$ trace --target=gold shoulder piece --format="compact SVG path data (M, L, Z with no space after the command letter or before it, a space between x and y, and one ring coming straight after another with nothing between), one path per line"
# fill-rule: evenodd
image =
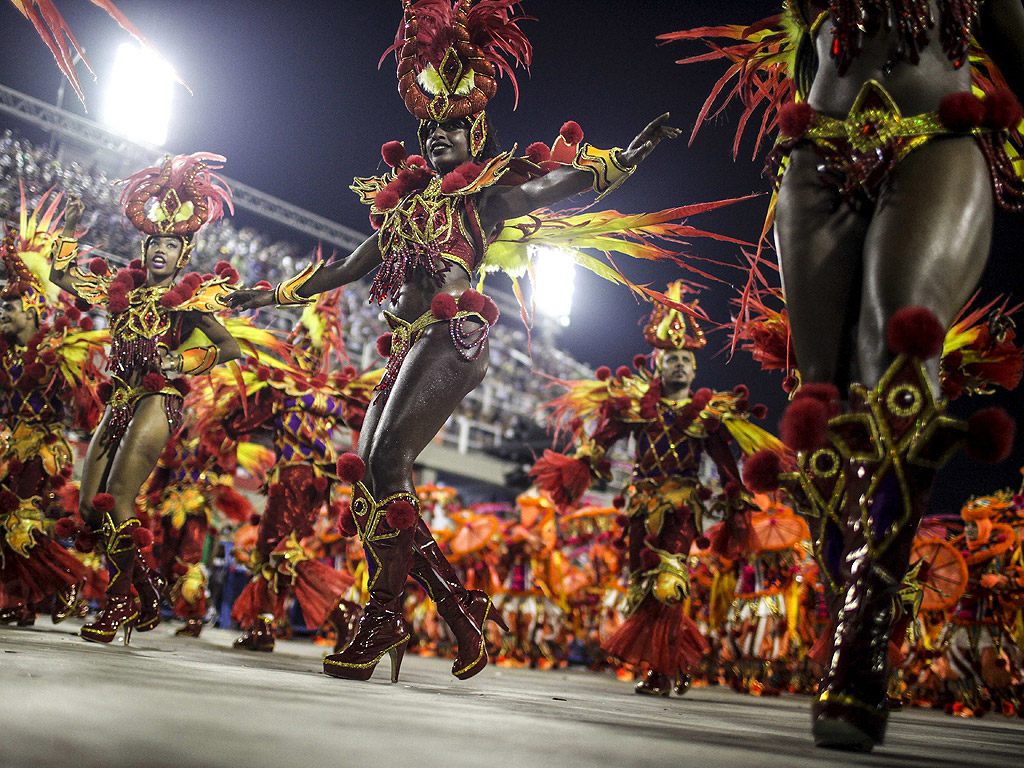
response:
M237 288L236 284L229 282L229 278L217 277L202 283L193 297L181 305L176 309L182 310L204 312L217 312L227 310L228 307L224 300L227 295Z
M362 203L369 206L373 205L377 193L389 182L396 176L392 173L387 175L378 177L359 177L355 178L349 188L358 195Z

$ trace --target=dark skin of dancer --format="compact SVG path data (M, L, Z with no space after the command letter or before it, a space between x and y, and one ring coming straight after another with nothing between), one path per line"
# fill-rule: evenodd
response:
M87 504L96 494L104 491L114 496L114 507L110 514L117 525L135 516L135 497L154 468L171 434L164 406L164 396L153 395L140 398L126 432L118 444L108 446L101 440L113 411L108 406L90 444L84 462L80 493L82 518L95 530L102 525L101 516ZM151 287L172 285L178 273L177 264L183 248L183 240L173 236L151 237L145 250L146 285ZM200 330L218 350L217 363L223 363L240 357L241 351L236 341L212 315L205 313L188 313L185 318L181 338L187 338L196 329ZM64 237L73 237L84 210L84 205L76 195L70 195L65 212ZM178 375L182 358L177 352L163 350L160 370L167 375ZM75 296L74 282L68 274L53 270L50 276L52 282ZM141 387L143 370L128 376L127 383L133 387Z
M851 207L843 202L835 189L822 183L813 147L794 149L780 188L775 221L775 235L794 346L803 382L834 382L842 393L852 380L874 387L894 358L885 341L885 325L897 310L914 304L931 309L946 328L969 299L981 277L990 249L994 203L988 165L972 137L956 136L936 139L911 152L889 175L876 202ZM817 34L818 69L807 101L817 112L844 119L866 80L875 79L890 93L904 116L935 111L944 95L971 89L970 67L954 68L934 29L917 65L894 57L897 35L883 31L864 40L863 49L842 78L830 53L832 21L828 19ZM989 0L982 8L978 40L1002 71L1017 98L1024 100L1024 7L1019 0ZM930 370L933 386L938 392L938 361L931 361ZM932 3L933 16L940 18L939 9Z
M488 366L488 346L475 361L466 361L454 347L446 324L430 325L405 359L391 392L376 398L368 410L360 434L358 452L368 468L364 482L375 498L400 491L413 491L412 477L414 460L439 431L463 398L482 381ZM592 188L593 174L572 168L559 168L540 178L515 187L493 187L483 190L475 199L484 233L492 234L502 222L554 204ZM383 262L377 235L373 235L343 260L328 265L304 285L299 294L307 297L342 286L364 277ZM440 291L457 297L470 287L469 275L463 268L452 264L440 288L427 276L403 284L398 301L388 310L410 322L429 310L432 299ZM435 125L426 138L426 157L438 173L446 174L470 159L468 124L463 119ZM619 156L624 166L634 166L644 159L662 139L678 137L679 130L665 125L667 113L653 120ZM273 291L241 290L227 297L230 306L252 310L272 304Z

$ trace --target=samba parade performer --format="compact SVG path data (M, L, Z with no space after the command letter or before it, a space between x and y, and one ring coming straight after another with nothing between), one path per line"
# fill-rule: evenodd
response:
M501 269L520 275L532 271L527 246L539 243L613 250L652 260L679 257L650 243L656 236L675 243L704 234L678 222L681 218L731 201L626 217L614 212L548 218L531 213L593 188L603 195L624 181L661 140L678 135L662 115L647 126L626 149L601 150L583 142L579 125L566 122L554 147L532 143L525 158L498 150L492 123L485 110L500 73L513 79L514 64L529 65L533 51L511 11L512 0L405 0L403 20L393 47L398 63L399 90L409 110L420 121L417 134L423 155L409 155L399 142L385 143L381 153L393 170L381 178L357 179L353 188L368 205L378 231L344 260L313 265L270 291L241 291L232 304L245 308L308 302L314 295L358 279L378 268L370 293L370 301L389 304L384 316L392 330L378 341L389 362L360 434L359 455L343 455L339 475L355 485L351 510L372 571L368 603L354 643L343 653L326 657L324 672L349 679L368 679L381 657L391 652L395 680L410 635L400 611L404 587L409 571L426 586L460 645L452 674L463 679L479 672L487 662L482 626L488 619L499 620L485 592L467 592L421 520L412 480L413 462L466 395L483 380L488 360L487 331L499 315L493 301L469 287L471 273ZM605 262L576 250L576 261L646 297L652 293L630 282Z
M248 520L254 512L251 503L233 487L235 474L240 467L255 477L266 472L273 463L273 453L262 446L250 443L239 443L227 437L224 429L204 431L199 435L186 429L169 442L145 488L146 495L152 509L159 553L160 572L168 589L167 595L174 615L186 623L175 632L178 636L200 637L207 610L207 572L203 557L208 536L216 535L218 520L238 524ZM185 402L192 405L202 388L201 378Z
M7 275L0 311L0 501L0 623L17 622L21 627L35 622L34 604L53 596L52 620L58 624L74 610L87 568L50 536L44 521L61 515L60 491L70 479L74 455L63 433L69 425L88 431L94 428L100 405L95 390L99 378L96 361L101 361L106 332L92 329L92 320L59 300L59 288L48 281L48 253L58 225L59 195L47 202L48 192L30 214L22 191L20 223L7 231L0 247ZM59 521L57 534L69 535L68 522Z
M146 632L159 624L161 580L137 553L153 539L136 516L135 499L171 436L181 427L183 395L189 390L183 375L201 374L240 355L239 345L212 314L227 309L221 298L232 288L238 274L223 262L218 275L205 280L194 272L178 277L192 254L195 234L208 222L220 218L224 205L230 206L230 193L213 171L224 158L203 153L166 159L162 165L141 170L128 179L122 195L125 217L144 235L143 256L111 275L105 261L94 257L85 270L77 265L78 244L75 231L85 207L75 195L68 198L62 236L54 241L50 280L83 301L104 306L108 312L111 341L108 363L112 381L106 388L107 408L89 446L83 469L79 510L89 536L101 532L110 577L104 609L96 621L81 628L82 638L108 644L122 627L127 645L133 628ZM146 205L155 200L151 215L147 217ZM205 341L194 345L189 339L205 337ZM135 603L132 586L138 591L139 607Z
M577 448L571 458L547 449L529 473L562 506L575 502L594 479L611 479L611 462L606 453L614 443L633 434L636 439L635 465L625 494L621 536L628 548L627 620L602 646L609 655L647 671L635 690L639 694L669 695L675 683L678 693L686 693L688 674L708 649L708 643L686 611L690 588L687 562L692 544L702 533L702 519L713 493L697 478L702 456L706 453L716 466L724 488L717 502L725 517L715 549L735 557L747 547L752 506L740 480L737 464L728 446L731 436L745 452L782 447L775 438L749 422L750 415L765 416L763 404L751 408L747 388L741 385L732 392L717 393L705 388L691 392L697 366L694 351L706 345L703 331L692 317L666 305L657 305L644 329L645 340L655 349L651 372L643 355L634 359L635 372L622 365L613 376L608 367L598 368L596 381L566 382L569 391L552 402L557 427L567 421ZM671 284L666 294L676 302L682 302L682 281Z
M883 741L887 722L888 650L912 543L938 470L966 436L974 456L998 461L1012 446L1013 422L998 411L974 415L970 428L946 416L935 365L945 330L970 297L984 269L990 245L994 204L1016 211L1024 209L1024 189L1013 162L1024 87L1024 9L1018 0L990 0L986 3L925 0L790 0L785 15L750 26L705 28L661 36L666 40L732 38L736 45L709 42L715 53L693 59L725 58L738 82L730 92L745 103L744 126L757 108L767 105L758 139L777 124L780 135L772 154L782 170L773 207L776 245L796 361L803 382L783 420L784 439L798 454L797 480L817 518L811 526L833 627L826 671L812 709L812 730L817 746L867 751ZM779 463L769 458L749 463L750 484L770 489ZM762 284L754 268L745 299ZM700 117L711 114L712 96Z
M203 436L223 426L231 440L250 436L255 443L266 433L273 443L274 459L266 481L267 504L259 520L256 543L248 565L252 576L232 608L232 617L244 630L233 646L238 650L272 651L275 644L274 625L284 617L286 598L295 595L308 628L317 629L328 621L335 626L338 651L350 640L349 626L353 624L348 602L342 599L354 580L350 573L339 571L311 556L302 542L312 536L321 509L330 503L338 458L331 438L339 428L357 429L362 423L373 385L364 383L351 365L334 374L327 373L333 357L344 355L337 292L322 295L304 310L296 333L289 338L287 355L246 360L241 366L245 401L239 395L235 375L223 370L212 376L212 389L200 403L202 414L195 427Z

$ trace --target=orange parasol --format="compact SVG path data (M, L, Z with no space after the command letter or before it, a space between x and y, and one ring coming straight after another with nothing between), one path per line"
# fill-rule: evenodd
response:
M810 532L804 520L791 512L787 507L775 508L772 512L761 512L753 514L752 525L755 547L761 551L776 551L790 548L796 545L801 541L810 538Z
M923 573L919 574L924 591L921 610L949 610L955 606L966 589L968 582L968 568L963 558L951 544L941 539L929 538L915 538L910 559L911 569L921 560Z
M496 518L489 516L473 516L465 522L451 540L451 550L454 555L461 557L484 548L498 530L500 524Z

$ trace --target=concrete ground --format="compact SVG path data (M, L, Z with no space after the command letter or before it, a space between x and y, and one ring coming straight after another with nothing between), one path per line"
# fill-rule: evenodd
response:
M682 698L656 699L635 696L626 682L584 671L537 671L490 667L468 682L450 676L450 661L407 656L398 685L390 685L386 658L368 683L341 681L321 674L321 649L304 641L284 642L270 655L231 650L232 632L207 629L199 640L173 637L174 624L133 636L130 647L90 644L77 637L78 622L70 621L55 627L42 618L33 628L0 627L0 766L144 766L148 768L205 766L406 767L420 768L505 765L517 767L634 766L774 766L789 768L825 765L906 766L1024 766L1024 720L991 716L978 720L955 719L934 711L908 710L892 715L886 744L868 756L818 750L810 743L807 697L756 698L718 689L695 689Z

